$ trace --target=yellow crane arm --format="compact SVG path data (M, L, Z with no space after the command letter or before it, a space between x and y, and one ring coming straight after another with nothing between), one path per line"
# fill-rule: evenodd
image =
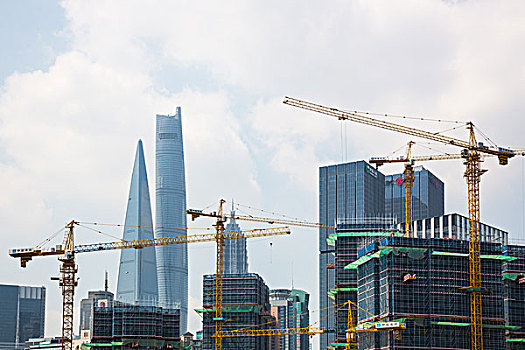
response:
M273 329L251 329L243 330L221 331L219 334L220 337L245 337L256 336L293 335L306 334L310 335L321 334L325 332L325 329L321 327L306 327L304 328L295 328ZM217 333L211 336L213 337L217 337Z
M451 137L423 130L373 118L365 115L361 112L353 111L345 111L289 97L285 97L283 103L299 108L335 117L341 120L348 120L362 124L369 125L401 133L426 139L438 142L484 153L491 154L507 158L507 159L517 154L512 150L503 148L493 149L485 146L469 144L470 142ZM467 124L472 125L472 123Z
M150 239L144 240L120 241L82 245L78 245L74 247L74 253L82 253L109 250L134 248L138 249L147 247L189 243L208 242L212 242L216 240L216 233L211 233L207 234L199 234L183 236ZM277 227L279 228L257 229L228 232L224 232L224 239L252 238L270 236L291 234L289 227ZM9 256L16 258L20 258L24 268L26 263L36 256L61 255L65 254L66 251L61 244L48 250L27 248L19 249L10 249Z
M461 154L443 154L441 155L433 155L417 156L413 156L409 159L405 157L394 158L382 157L371 157L369 161L371 164L375 164L378 167L383 165L387 163L401 163L425 161L436 160L440 160L461 159L465 156Z
M121 249L134 248L138 249L147 247L189 243L208 242L212 242L216 240L216 233L211 233L207 234L198 234L192 235L171 237L129 241L120 241L105 243L76 246L75 249L75 253L103 250ZM228 232L224 232L224 240L246 238L252 238L270 236L290 234L290 229L287 227L277 227L279 228L257 229Z
M252 216L250 215L237 215L223 214L221 217L224 219L233 219L238 220L258 222L262 222L270 224L278 224L294 226L299 226L315 228L320 228L335 229L335 226L331 225L325 225L318 223L314 223L305 221L297 220L290 220L270 218ZM191 216L193 221L200 216L211 217L217 218L220 216L216 212L206 213L200 210L193 209L189 209L185 212Z

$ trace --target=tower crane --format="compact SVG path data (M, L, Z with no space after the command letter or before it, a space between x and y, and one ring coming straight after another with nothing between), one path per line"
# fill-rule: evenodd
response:
M426 139L461 148L466 168L464 175L466 179L468 190L469 228L469 274L470 286L464 289L470 293L470 314L471 350L483 350L482 325L482 313L481 294L484 290L481 284L480 257L480 234L479 230L480 216L480 205L479 186L481 175L487 171L481 168L481 154L497 155L500 165L507 165L509 159L519 153L513 150L499 147L489 147L477 143L474 125L471 121L465 124L470 136L467 141L420 129L406 126L370 117L367 113L355 111L345 111L285 96L283 103L295 107L334 117L338 119L351 121Z
M440 155L418 156L413 157L411 148L416 143L410 140L407 145L407 149L405 157L400 157L392 159L385 157L373 157L370 159L370 163L375 164L377 169L378 168L386 163L404 163L405 168L403 173L403 177L405 189L405 213L406 237L413 237L413 196L414 170L413 166L416 161L440 160L451 159L462 159L462 154L446 154Z
M61 264L60 268L61 278L51 278L59 281L59 285L62 289L63 303L62 328L62 350L72 350L73 328L73 310L74 294L77 283L76 274L78 270L75 260L75 255L81 253L130 248L138 249L149 247L178 244L216 241L218 246L224 244L224 240L228 239L249 238L290 234L289 227L263 229L256 229L223 233L217 227L217 233L191 235L141 240L121 241L80 245L74 246L74 226L83 226L80 222L73 220L66 225L63 244L49 249L43 249L39 247L33 248L11 249L8 254L15 258L19 258L22 267L26 267L27 263L35 257L42 256L57 256Z
M217 212L206 213L201 210L189 209L185 212L192 217L192 221L199 217L207 217L216 218L215 226L217 233L217 245L216 276L215 280L216 284L216 293L215 298L216 302L214 322L215 320L215 349L218 350L222 349L222 340L223 334L229 334L222 331L222 328L224 320L222 307L223 297L222 289L223 277L223 256L224 240L220 237L224 237L224 223L229 219L268 223L269 224L279 224L301 226L315 228L322 228L335 229L335 226L321 224L298 220L290 220L267 218L248 215L242 215L226 214L223 210L223 206L226 201L222 198L219 202L219 207ZM319 332L314 334L322 333L321 329L310 329L311 332ZM308 331L306 328L302 331Z

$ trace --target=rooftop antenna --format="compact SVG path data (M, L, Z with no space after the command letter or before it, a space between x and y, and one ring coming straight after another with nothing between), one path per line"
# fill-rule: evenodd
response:
M105 272L105 292L108 292L108 273L106 269Z

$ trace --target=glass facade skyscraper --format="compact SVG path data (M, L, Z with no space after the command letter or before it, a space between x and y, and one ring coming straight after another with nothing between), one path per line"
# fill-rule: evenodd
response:
M320 224L332 225L354 218L382 217L385 213L385 176L365 161L347 163L320 167L319 172L319 220ZM333 249L327 243L327 239L334 230L324 229L319 229L319 248L320 252L319 259L319 289L321 326L330 329L335 327L334 318L328 315L332 312L329 308L333 304L327 295L330 289L334 287L335 281ZM320 349L325 349L336 339L334 334L325 333L320 336Z
M181 108L177 107L175 115L156 115L156 226L155 234L157 238L176 236L186 236L186 194L184 157L181 118ZM160 305L164 307L174 307L180 304L180 329L182 334L186 332L188 308L188 257L186 243L174 245L157 247L157 265L158 287Z
M246 242L246 238L239 238L237 239L233 239L225 240L224 249L223 268L224 274L244 274L248 273L247 251ZM225 228L225 232L229 232L240 231L240 228L235 219L231 219ZM232 209L231 215L234 217L235 213Z
M419 166L414 168L413 198L413 221L431 217L440 216L444 214L444 183L432 173L423 167ZM404 174L385 175L385 211L386 215L397 219L397 222L405 222L405 194Z
M39 338L44 337L46 287L35 287L11 285L0 285L0 293L2 296L0 299L0 348L5 349L9 349L22 348L27 340L31 338Z
M155 248L148 247L141 249L125 249L120 251L120 261L116 296L117 300L131 304L146 305L154 305L158 298L157 288L156 259ZM154 238L150 198L142 141L139 139L137 147L127 206L123 239L127 241L149 239Z

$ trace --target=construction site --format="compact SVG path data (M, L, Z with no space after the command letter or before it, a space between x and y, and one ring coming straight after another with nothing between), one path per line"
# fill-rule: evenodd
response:
M108 250L136 250L215 241L215 274L204 275L202 282L202 307L195 310L202 318L202 349L254 349L267 350L310 349L306 337L321 336L321 349L375 349L408 350L417 349L478 350L525 349L525 246L509 245L508 232L482 223L480 216L480 177L486 171L481 168L482 158L496 158L504 166L512 157L525 155L525 151L485 146L477 141L474 124L465 122L468 138L463 140L378 119L363 113L345 111L287 97L284 104L348 121L369 125L455 147L460 153L418 156L412 155L413 141L408 142L405 156L395 158L381 157L320 168L319 219L315 222L243 215L225 212L225 200L220 200L217 211L189 209L183 213L193 220L203 217L212 218L215 232L210 234L127 240L86 245L74 245L74 229L85 226L100 233L98 225L73 221L67 225L64 243L51 248L12 249L10 255L20 260L23 267L36 256L58 256L61 265L59 281L63 296L62 350L73 350L73 310L77 268L75 254ZM246 239L290 234L293 226L314 228L319 231L320 311L319 320L306 326L303 321L309 320L306 294L289 291L282 299L296 308L272 309L270 288L260 274L247 272L247 261L242 252L246 250ZM183 344L180 308L147 306L135 297L136 305L110 302L93 306L90 339L81 348L197 349ZM414 169L415 162L462 159L466 169L468 216L444 212L444 183L426 169ZM402 174L384 176L377 168L387 163L401 163L406 168ZM240 230L237 223L244 220L264 224L270 228ZM137 221L126 224L135 229L144 227ZM241 256L239 264L231 263L236 256ZM233 247L229 241L241 242ZM276 290L274 296L285 292Z

